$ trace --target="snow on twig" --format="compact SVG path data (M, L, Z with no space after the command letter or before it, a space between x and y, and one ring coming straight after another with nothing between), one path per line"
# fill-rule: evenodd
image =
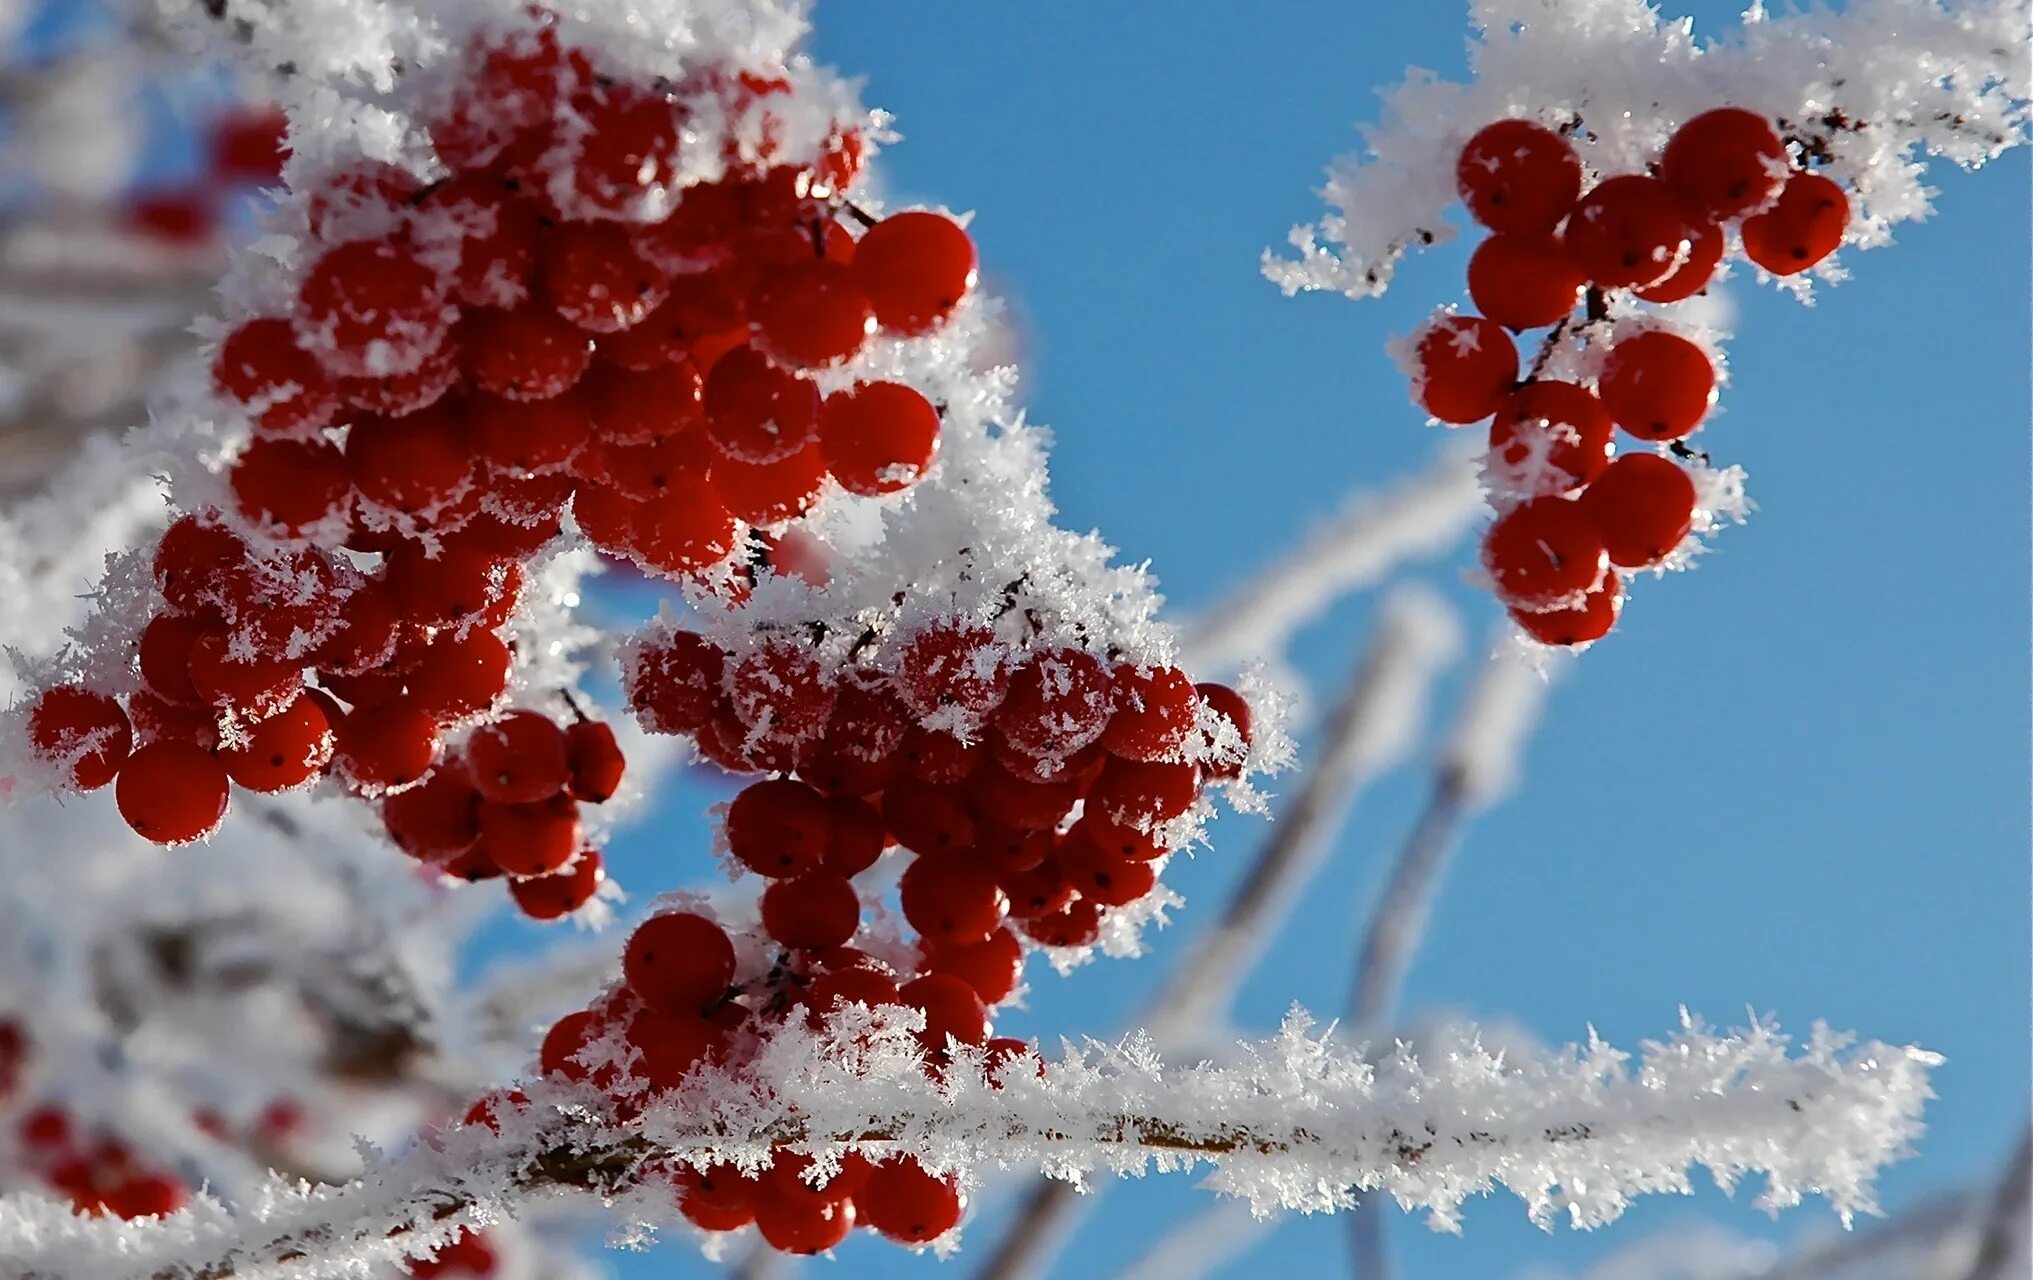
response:
M1345 1209L1357 1189L1383 1189L1451 1230L1465 1198L1501 1186L1521 1198L1534 1222L1592 1227L1614 1219L1636 1194L1687 1191L1690 1166L1705 1166L1724 1186L1763 1173L1760 1205L1774 1210L1820 1193L1844 1216L1873 1211L1872 1178L1916 1138L1935 1055L1816 1031L1798 1052L1769 1024L1720 1035L1687 1018L1668 1040L1646 1044L1637 1060L1596 1040L1542 1056L1492 1053L1463 1025L1421 1059L1403 1048L1373 1064L1295 1011L1277 1037L1243 1046L1235 1065L1166 1066L1148 1036L1071 1046L1041 1073L1020 1058L987 1082L978 1053L962 1048L941 1083L927 1078L912 1034L922 1019L904 1010L864 1010L821 1036L790 1023L737 1077L704 1074L620 1127L578 1104L590 1099L555 1086L532 1088L533 1108L498 1135L478 1125L442 1134L341 1187L272 1186L237 1218L210 1198L168 1219L122 1222L69 1217L45 1201L11 1199L0 1219L0 1254L34 1280L151 1276L161 1279L363 1276L369 1265L433 1247L460 1229L570 1194L621 1200L648 1225L671 1220L670 1196L630 1195L647 1161L760 1165L779 1147L814 1154L821 1169L846 1150L911 1153L929 1166L973 1179L985 1166L1030 1166L1061 1178L1212 1166L1208 1185L1264 1209Z

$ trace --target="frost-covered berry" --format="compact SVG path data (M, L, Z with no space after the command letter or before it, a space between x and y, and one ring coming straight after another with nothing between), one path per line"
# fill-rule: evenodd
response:
M1458 426L1476 422L1495 412L1518 378L1519 360L1515 344L1500 323L1478 316L1443 315L1433 320L1415 336L1413 350L1414 374L1411 387L1414 400L1440 421Z
M962 1043L979 1046L986 1041L991 1026L987 1008L973 988L965 980L950 974L927 974L904 984L898 989L901 1003L925 1013L926 1026L917 1039L927 1052L936 1054L944 1052L949 1037Z
M580 125L551 162L567 169L570 191L587 216L622 216L643 205L645 192L675 183L680 139L678 108L662 97L620 82L603 83L574 102Z
M1457 190L1473 218L1493 231L1532 234L1550 234L1574 205L1582 187L1582 163L1564 138L1533 122L1513 119L1495 122L1478 131L1463 148L1457 163Z
M350 506L354 488L344 454L328 442L255 438L232 464L229 479L239 513L254 525L282 538L301 535L324 523L345 516Z
M280 710L296 697L302 686L302 667L289 661L248 652L244 645L236 647L235 638L225 627L215 626L203 631L192 644L188 670L192 686L203 701L215 707L230 710L249 721L262 719Z
M300 346L294 329L286 319L272 317L252 319L235 328L221 343L212 368L216 387L245 406L254 422L265 431L286 434L308 434L330 424L339 407L337 392L321 364Z
M733 979L735 959L732 943L718 924L698 914L678 912L656 915L643 922L630 937L624 951L623 972L629 987L653 1008L673 1014L695 1014L724 995Z
M773 639L762 642L735 663L728 674L727 685L731 705L740 722L763 737L788 742L809 740L823 732L835 701L835 680L809 650L789 640Z
M67 789L80 792L95 791L113 780L129 757L133 735L127 714L114 698L76 685L54 686L39 695L28 715L28 738L39 761L57 771Z
M572 222L550 230L543 240L537 264L545 298L560 316L583 329L602 334L618 332L636 325L663 303L669 286L668 276L638 255L628 227L615 223Z
M852 1199L814 1204L765 1195L755 1205L754 1223L763 1241L776 1251L797 1256L811 1256L830 1250L843 1242L856 1223L856 1209Z
M441 344L454 316L447 302L448 281L418 258L413 248L391 241L351 241L327 250L305 277L299 291L295 323L300 342L331 374L355 377L392 375L416 368Z
M1638 439L1659 443L1682 438L1695 431L1715 399L1715 366L1699 345L1666 330L1648 330L1617 341L1608 355L1600 382L1600 397L1619 427Z
M1493 483L1504 493L1532 496L1567 492L1593 481L1608 463L1612 450L1613 423L1610 414L1594 394L1577 384L1552 380L1528 382L1510 395L1491 422L1489 471Z
M829 472L817 446L809 444L799 452L776 462L757 464L722 456L712 463L711 487L732 516L756 527L777 526L805 514L818 500Z
M249 791L277 793L303 785L321 774L332 755L335 739L323 707L315 697L303 692L277 713L250 727L242 744L223 748L219 754L232 780Z
M1643 175L1623 175L1605 180L1583 196L1564 226L1562 237L1573 265L1595 284L1604 288L1647 287L1663 281L1685 261L1693 231L1672 190L1659 180Z
M706 724L718 703L728 659L723 649L696 633L678 630L662 640L647 642L627 653L623 668L623 688L628 704L645 730L666 734L694 734Z
M704 570L727 559L735 551L736 520L709 482L685 477L636 505L632 512L628 543L645 566L678 579Z
M1146 829L1184 815L1198 795L1198 769L1193 764L1152 762L1110 757L1092 783L1087 796L1088 807L1108 821L1122 826Z
M467 316L464 343L465 374L480 388L509 400L543 400L562 394L576 384L591 362L593 343L592 335L543 306L528 302L511 310L480 310Z
M1504 602L1530 609L1560 607L1596 585L1608 567L1606 548L1593 522L1577 504L1558 497L1540 497L1519 504L1498 518L1483 538L1482 560Z
M818 425L820 444L828 467L844 489L865 496L878 496L907 488L922 477L935 456L941 423L938 410L917 390L891 381L861 384L825 398Z
M1601 638L1612 629L1620 614L1624 597L1620 580L1614 571L1606 571L1602 583L1584 594L1579 601L1565 607L1542 611L1532 611L1513 605L1507 611L1522 631L1541 644L1556 646L1573 646L1589 643Z
M1252 739L1252 715L1248 702L1238 693L1224 684L1203 683L1195 686L1203 704L1215 718L1215 727L1207 738L1202 767L1210 777L1221 779L1239 777L1248 756Z
M945 320L975 282L977 267L974 245L967 232L949 217L928 211L909 211L889 216L871 228L856 245L852 268L878 323L885 331L904 336L922 334Z
M1578 503L1601 533L1611 563L1628 568L1647 568L1665 559L1689 534L1697 499L1694 483L1684 469L1670 460L1654 454L1638 453L1617 458L1583 493Z
M1024 921L1022 927L1027 936L1044 946L1062 948L1090 947L1098 938L1100 930L1099 908L1094 902L1084 899L1076 899L1048 913L1039 913Z
M1659 174L1687 211L1711 223L1736 219L1766 206L1778 192L1788 167L1785 147L1769 121L1753 112L1728 106L1702 113L1683 123L1670 138L1660 158Z
M1698 224L1691 228L1684 261L1663 279L1654 284L1634 289L1634 296L1645 301L1662 304L1683 301L1706 289L1721 259L1724 247L1722 230L1714 224Z
M1174 666L1117 665L1113 673L1113 711L1101 744L1114 755L1137 761L1179 760L1193 730L1200 703L1189 676Z
M1016 748L1036 758L1062 760L1103 737L1111 715L1112 674L1098 657L1083 650L1064 648L1033 654L1010 678L1007 695L995 714L996 729Z
M1770 209L1745 219L1740 230L1746 256L1771 274L1785 276L1812 268L1839 248L1846 232L1849 214L1848 198L1835 182L1818 174L1799 173L1789 179Z
M363 795L375 796L398 790L421 781L440 757L441 741L437 721L411 699L398 697L373 705L357 707L337 725L333 769Z
M914 632L903 642L897 660L896 691L908 708L920 716L930 716L946 707L957 707L974 717L986 716L1002 704L1010 689L1010 656L991 628L956 621L931 624Z
M953 974L967 981L984 1003L992 1007L1010 999L1020 982L1023 959L1022 947L1016 935L1004 924L980 942L944 945L927 942L921 946L924 971Z
M213 753L193 744L170 739L159 739L137 748L121 767L116 788L117 808L134 832L151 842L173 847L208 838L221 825L228 808L229 780L226 768Z

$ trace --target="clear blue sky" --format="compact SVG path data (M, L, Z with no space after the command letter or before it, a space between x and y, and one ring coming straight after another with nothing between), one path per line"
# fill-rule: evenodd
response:
M1679 1003L1729 1024L1753 1006L1804 1032L1813 1018L1946 1053L1923 1152L1884 1184L1892 1207L1995 1167L2027 1114L2028 1044L2028 169L2023 151L1975 177L1943 172L1939 217L1901 231L1895 249L1850 255L1855 278L1808 309L1744 286L1727 411L1702 443L1749 470L1760 511L1695 572L1647 586L1619 630L1556 691L1522 791L1470 832L1409 982L1406 1003L1513 1019L1556 1043L1596 1028L1619 1045L1670 1029ZM1464 248L1410 265L1384 300L1285 299L1256 275L1257 253L1314 213L1319 170L1410 63L1458 74L1464 61L1465 5L1308 3L1261 9L1217 3L949 5L860 0L819 7L819 55L867 82L865 100L895 112L907 140L884 157L897 194L974 210L987 274L1027 317L1030 404L1057 432L1053 487L1069 524L1101 527L1132 561L1150 557L1179 609L1212 601L1358 486L1381 486L1421 465L1436 441L1409 406L1381 344L1459 288ZM1305 905L1245 990L1239 1012L1252 1031L1270 1030L1291 1000L1333 1012L1347 999L1344 964L1385 860L1411 823L1426 782L1416 767L1391 778L1364 801ZM1469 1206L1464 1237L1439 1236L1393 1211L1392 1231L1410 1278L1499 1277L1536 1261L1570 1267L1670 1222L1699 1216L1786 1239L1831 1221L1817 1201L1774 1224L1709 1188L1690 1200L1648 1200L1604 1233L1539 1233L1508 1197ZM1182 870L1189 906L1153 958L1040 978L1019 1035L1119 1031L1171 952L1200 928L1264 828L1224 819L1216 851ZM1208 1200L1182 1176L1112 1188L1053 1274L1109 1277ZM619 870L641 887L704 875L703 793L679 793L663 831L619 851ZM976 1216L963 1254L946 1266L859 1241L810 1274L967 1276L998 1231L993 1211ZM1224 1275L1346 1265L1340 1222L1289 1223ZM1355 599L1304 634L1297 657L1316 686L1333 682L1368 628L1371 600ZM705 1274L689 1247L676 1243L617 1265L626 1277ZM1495 611L1451 564L1426 572L1479 632ZM1698 21L1728 21L1728 5L1701 4Z

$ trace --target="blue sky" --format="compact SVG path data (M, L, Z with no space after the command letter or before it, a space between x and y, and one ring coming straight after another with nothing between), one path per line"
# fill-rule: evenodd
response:
M1623 1046L1671 1029L1680 1003L1725 1024L1767 1010L1803 1034L1814 1019L1946 1054L1922 1154L1886 1179L1889 1206L1988 1172L2004 1158L2027 1112L2028 170L2023 151L1974 176L1943 172L1937 219L1901 230L1895 248L1850 256L1855 277L1809 309L1743 284L1726 413L1702 437L1719 461L1746 465L1760 510L1693 573L1646 585L1618 630L1555 691L1520 793L1478 822L1462 849L1405 992L1407 1005L1513 1019L1556 1043L1598 1030ZM1179 610L1214 601L1358 487L1379 487L1419 467L1437 441L1408 404L1382 343L1459 290L1465 245L1416 260L1381 301L1283 297L1257 275L1257 254L1315 212L1319 171L1410 63L1458 74L1464 62L1465 5L1294 4L1265 10L1228 4L953 6L863 0L819 8L819 56L866 81L865 100L895 112L906 141L884 157L894 192L975 211L986 275L1022 309L1031 412L1057 430L1053 487L1068 525L1103 529L1131 561L1150 558ZM1267 1032L1292 1001L1334 1012L1346 1001L1348 955L1386 861L1416 815L1426 775L1412 766L1366 796L1307 900L1241 994L1244 1027ZM1708 1188L1691 1199L1645 1201L1606 1232L1541 1234L1509 1198L1470 1205L1463 1237L1438 1236L1393 1211L1392 1235L1409 1277L1505 1276L1533 1263L1570 1267L1669 1223L1709 1217L1739 1231L1793 1238L1833 1221L1817 1201L1774 1223ZM1012 1031L1043 1036L1120 1031L1176 949L1198 932L1264 828L1224 819L1216 847L1179 876L1189 906L1150 959L1043 977ZM1182 1176L1112 1188L1052 1274L1110 1277L1209 1201ZM658 830L617 850L618 870L644 888L704 874L703 789L674 793ZM990 1197L948 1265L859 1242L810 1274L970 1275L999 1229ZM1316 687L1331 685L1369 629L1373 598L1354 598L1304 633L1295 658ZM1340 1222L1289 1223L1222 1275L1346 1263ZM1474 635L1495 617L1452 562L1420 575L1459 604ZM677 1243L615 1263L625 1277L706 1274ZM1726 5L1701 4L1699 22L1727 21Z

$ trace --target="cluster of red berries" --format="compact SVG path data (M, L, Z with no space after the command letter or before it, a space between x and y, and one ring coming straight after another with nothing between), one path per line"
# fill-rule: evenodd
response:
M390 834L410 854L469 881L507 873L514 898L532 917L551 918L577 908L598 888L600 858L580 843L579 802L605 802L617 789L625 763L610 727L581 717L565 728L534 711L497 712L507 690L513 653L499 633L518 601L521 563L465 529L431 556L415 541L389 547L371 569L320 547L262 553L219 522L187 515L169 528L153 553L154 576L163 601L134 643L135 688L121 700L81 684L60 684L41 693L27 714L28 742L65 788L83 793L116 781L116 803L131 828L149 840L172 846L206 838L225 820L232 784L261 794L294 790L328 776L362 799L380 801ZM446 739L469 729L463 751L447 751Z
M595 75L584 57L543 26L473 48L464 68L457 108L429 129L449 176L428 183L393 165L367 163L328 175L308 200L312 242L327 245L303 273L293 313L247 320L223 340L214 371L220 388L247 408L255 433L229 476L241 517L279 539L339 528L413 536L422 525L441 535L485 514L521 527L552 526L569 502L578 525L598 546L666 576L695 578L736 555L741 525L777 526L808 511L830 480L861 496L897 493L923 476L935 454L941 414L919 391L895 382L858 383L822 397L811 374L853 358L873 334L922 335L949 315L975 280L975 249L961 226L934 212L900 212L853 236L837 218L862 156L858 133L845 129L812 167L729 158L725 177L677 189L679 140L698 94L715 93L733 115L790 89L788 82L716 76L666 94Z
M286 120L280 111L271 107L249 107L228 112L210 124L205 137L205 169L195 179L177 186L153 188L137 192L130 198L125 212L128 225L142 236L167 246L195 246L213 243L222 228L229 199L257 184L272 184L280 178L286 152Z
M29 1111L18 1124L16 1133L21 1155L18 1165L70 1200L77 1213L133 1218L172 1214L184 1205L189 1190L180 1180L143 1162L125 1142L111 1136L81 1131L70 1112L58 1105L45 1105Z
M1734 107L1696 115L1674 132L1652 173L1611 176L1584 190L1584 165L1565 137L1532 122L1514 119L1495 122L1472 136L1457 160L1458 191L1472 216L1493 233L1473 253L1467 271L1469 294L1481 315L1441 315L1415 336L1414 397L1433 417L1453 426L1490 420L1489 481L1500 515L1483 542L1483 560L1498 594L1521 629L1541 643L1575 646L1608 633L1622 605L1618 571L1657 566L1688 536L1696 505L1695 483L1672 459L1646 451L1612 458L1614 428L1650 445L1675 445L1696 430L1715 399L1716 370L1703 348L1663 324L1625 325L1609 346L1593 385L1541 377L1542 358L1524 377L1512 332L1554 325L1549 354L1586 295L1589 324L1605 321L1615 291L1654 305L1684 301L1705 288L1725 253L1725 230L1734 223L1745 256L1776 276L1803 272L1839 248L1849 219L1847 198L1826 176L1791 169L1786 146L1768 120Z

